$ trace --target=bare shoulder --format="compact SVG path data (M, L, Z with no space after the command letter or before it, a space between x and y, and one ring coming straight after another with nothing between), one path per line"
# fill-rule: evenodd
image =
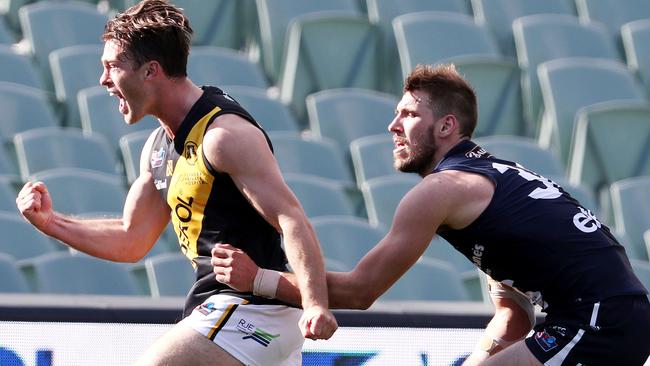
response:
M467 226L477 218L487 207L491 201L493 196L495 187L491 180L484 176L479 174L455 170L448 170L435 173L425 177L419 185L419 190L425 192L421 197L426 197L426 191L433 195L436 201L443 202L447 210L447 214L444 224L450 227L458 229Z
M206 131L203 142L203 150L208 160L217 171L231 172L238 166L243 165L248 159L252 159L256 157L262 159L267 155L271 156L270 148L262 131L251 123L240 116L233 114L224 114L216 118Z
M146 172L150 172L150 159L154 142L156 136L163 127L158 127L153 130L148 137L143 146L140 157L140 173L141 175Z

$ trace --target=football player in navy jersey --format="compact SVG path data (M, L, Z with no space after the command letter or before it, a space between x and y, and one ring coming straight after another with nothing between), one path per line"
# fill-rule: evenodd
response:
M327 278L331 307L366 309L415 263L435 235L440 235L488 275L490 293L496 310L475 350L464 365L643 365L650 353L650 305L646 296L647 291L633 273L623 248L592 212L574 199L554 182L513 162L499 159L470 140L477 122L477 103L472 87L460 76L453 65L430 66L420 65L405 79L404 94L387 129L393 134L395 168L401 171L418 173L423 179L399 202L389 233L349 272L329 272ZM212 250L212 262L217 280L240 290L249 290L256 275L267 272L253 264L242 251L221 243ZM276 298L296 303L301 300L292 274L283 273L276 292ZM539 305L546 314L545 322L535 325L533 305Z

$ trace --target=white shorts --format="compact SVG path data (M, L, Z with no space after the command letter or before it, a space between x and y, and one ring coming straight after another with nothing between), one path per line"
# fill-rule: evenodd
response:
M245 299L223 294L218 294L210 297L201 305L194 309L192 313L181 322L209 338L231 355L246 365L302 365L302 348L304 339L298 325L302 313L301 309L280 305L259 305L249 304Z

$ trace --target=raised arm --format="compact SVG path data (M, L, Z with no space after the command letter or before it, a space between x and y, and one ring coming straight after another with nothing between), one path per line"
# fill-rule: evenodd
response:
M148 252L164 229L169 220L169 208L156 190L149 169L149 153L152 138L149 138L142 153L140 167L140 176L131 186L125 202L122 218L108 219L80 219L65 215L54 211L51 198L45 184L41 182L27 182L20 192L16 200L17 206L24 218L42 232L59 240L78 250L96 257L114 261L127 262L137 262Z
M208 130L204 139L204 151L208 160L215 169L229 174L239 189L260 214L283 235L285 249L290 264L296 274L297 279L296 283L302 295L301 302L304 312L301 322L301 329L307 338L329 338L337 327L335 319L329 310L323 258L313 229L308 221L300 204L283 180L278 166L261 131L237 115L227 114L218 117Z

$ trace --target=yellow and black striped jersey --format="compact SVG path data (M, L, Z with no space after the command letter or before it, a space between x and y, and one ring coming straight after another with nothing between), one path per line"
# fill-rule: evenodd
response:
M211 295L222 292L227 292L255 303L280 303L275 300L254 297L249 293L239 293L215 280L210 262L212 246L217 243L227 243L242 249L261 267L283 271L287 271L287 258L282 248L280 234L259 214L238 189L229 175L214 170L203 154L202 144L204 135L209 125L221 114L236 114L261 129L253 117L228 95L214 87L203 87L204 93L193 106L178 130L173 140L160 128L156 131L151 150L150 165L155 185L171 209L171 219L182 252L191 260L196 272L196 281L187 296L184 315L189 315L193 308Z

